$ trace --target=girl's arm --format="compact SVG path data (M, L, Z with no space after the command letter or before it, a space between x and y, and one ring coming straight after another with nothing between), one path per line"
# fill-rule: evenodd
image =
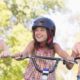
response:
M55 52L61 57L65 59L71 58L70 57L67 53L67 52L62 49L59 45L60 44L55 43L54 46Z
M73 56L69 56L67 52L65 51L56 43L54 46L55 50L56 53L64 59L66 60L66 66L69 70L70 69L73 67L73 63L67 61L74 61L74 57L73 59L74 54L71 55Z
M18 60L26 58L26 57L31 55L34 49L34 41L31 41L22 52L19 52L14 55L13 55L16 60Z
M76 54L80 54L80 42L79 42L75 44L73 48L73 50L75 53Z

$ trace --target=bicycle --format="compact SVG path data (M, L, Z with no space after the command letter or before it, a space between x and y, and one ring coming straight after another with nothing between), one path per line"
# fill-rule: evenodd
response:
M35 68L38 72L42 73L42 75L41 80L47 80L48 79L48 75L56 70L57 67L59 62L62 61L64 65L65 63L66 65L66 60L58 57L50 57L36 56L29 56L24 58L28 58L31 59L33 63ZM42 69L40 68L38 64L37 65L35 58L36 60L36 58L50 60L54 60L55 62L56 60L55 65L53 65L51 69L46 68ZM74 64L75 63L77 63L77 60L80 59L80 57L76 57L78 58L75 58L73 62L70 62ZM21 57L23 56L21 56L17 59L21 60ZM11 56L9 57L13 58L15 57ZM5 58L5 57L4 56L4 58Z
M56 70L57 67L59 62L62 61L63 61L64 65L65 64L65 60L61 58L57 57L49 57L37 56L29 56L31 57L27 57L25 58L30 58L32 61L36 70L42 74L41 79L42 80L47 80L48 79L48 75ZM49 60L54 60L55 61L55 65L54 65L49 69L50 68L45 68L41 69L38 64L37 65L35 58L36 60L36 58Z

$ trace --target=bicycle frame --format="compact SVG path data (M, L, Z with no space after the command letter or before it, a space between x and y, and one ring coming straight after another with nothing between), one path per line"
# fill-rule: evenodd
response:
M33 65L34 63L35 68L38 72L42 73L42 75L41 80L48 80L48 75L53 72L54 72L58 65L59 61L63 61L63 64L66 64L66 60L58 57L49 57L37 56L33 56L29 57L25 57L28 58L32 59ZM45 68L43 70L41 69L40 68L36 62L35 58L37 58L49 60L55 60L56 61L54 67L53 65L51 69ZM77 63L77 60L80 59L80 57L77 57L73 60L75 61L67 61L72 63L74 63L72 64Z
M64 61L64 62L66 61L60 58L55 58L49 57L37 56L34 56L30 57L26 57L32 59L33 65L34 63L35 68L38 72L42 73L42 75L41 80L47 80L48 79L48 75L53 72L54 72L58 65L59 61ZM45 68L42 70L38 65L36 62L35 58L45 59L50 60L55 60L56 61L54 67L53 65L51 69Z
M58 57L50 57L36 56L31 56L27 57L24 58L28 58L31 59L33 63L35 68L38 72L42 73L42 75L41 80L48 80L48 75L53 72L54 72L58 65L59 61L63 61L63 64L66 64L66 60L63 59ZM49 60L55 60L56 61L54 67L53 65L51 69L45 68L42 70L38 65L36 62L35 58L36 59L37 58ZM78 63L77 60L80 59L80 57L77 57L73 59L75 60L70 63L74 63L72 64L77 63ZM22 55L18 58L21 58L18 60L21 60ZM9 56L12 58L14 58L14 56ZM1 58L5 58L7 57L3 57ZM79 80L79 79L78 78L78 80Z

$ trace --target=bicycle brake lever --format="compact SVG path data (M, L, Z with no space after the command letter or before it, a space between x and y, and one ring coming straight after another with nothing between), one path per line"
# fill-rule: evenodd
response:
M63 62L64 66L67 62L72 64L76 64L75 63L77 64L78 63L75 59L74 61L69 61L63 60Z

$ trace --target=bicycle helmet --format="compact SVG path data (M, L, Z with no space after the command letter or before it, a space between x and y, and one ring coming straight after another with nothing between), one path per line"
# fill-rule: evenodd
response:
M34 22L32 27L32 31L33 30L38 27L41 26L39 27L44 27L48 29L49 30L55 30L55 26L54 22L50 19L45 17L39 17L41 18L37 18Z

